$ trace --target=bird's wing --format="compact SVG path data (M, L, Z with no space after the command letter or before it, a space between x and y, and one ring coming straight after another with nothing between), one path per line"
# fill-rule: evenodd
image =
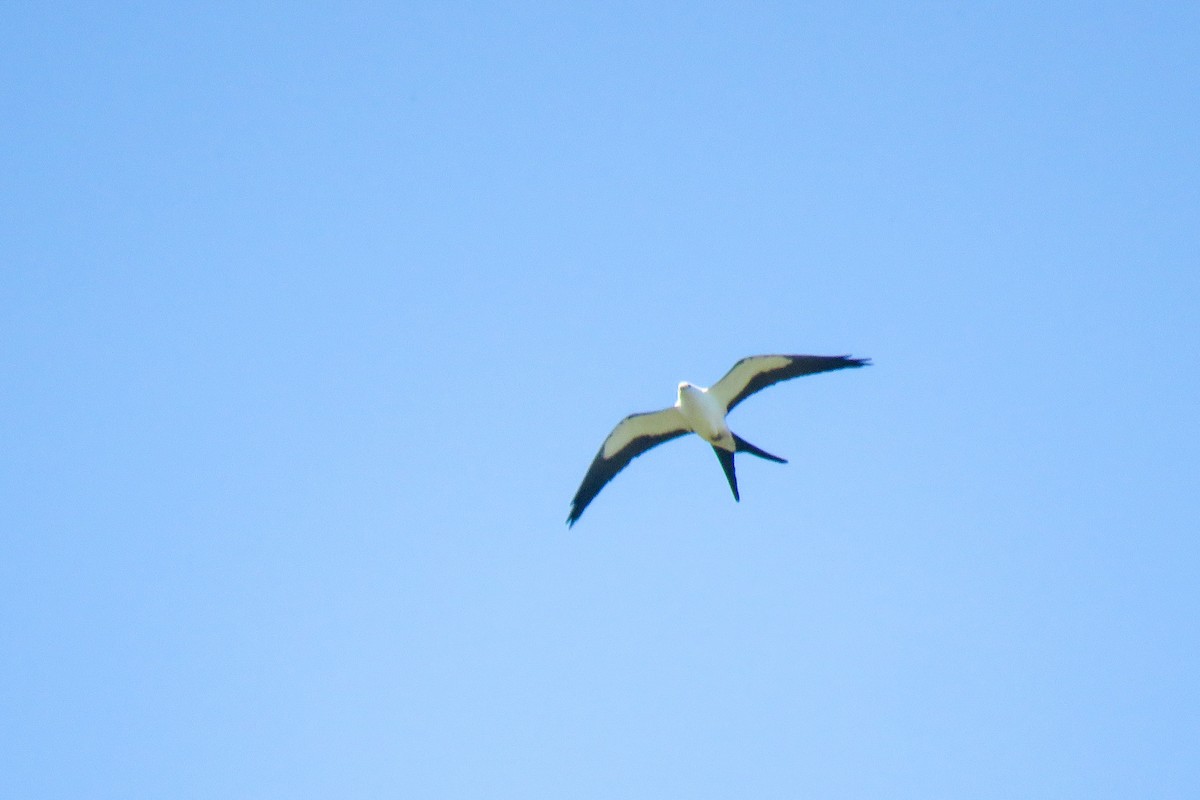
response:
M779 355L749 356L739 361L708 391L723 404L727 413L747 397L780 381L816 373L850 367L859 367L870 364L869 359L859 359L845 356Z
M567 522L570 527L577 521L587 506L610 480L635 458L655 446L691 432L677 406L658 411L631 415L622 420L607 437L588 470L573 500Z

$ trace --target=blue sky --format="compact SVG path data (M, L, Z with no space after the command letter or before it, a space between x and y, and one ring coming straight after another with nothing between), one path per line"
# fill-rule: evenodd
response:
M74 4L8 3L0 13L0 358L0 529L0 796L25 798L586 797L1193 798L1200 792L1200 547L1198 540L1200 281L1200 10L1192 3L825 4ZM567 505L603 437L622 415L671 404L678 380L709 384L745 354L855 353L875 366L781 384L736 409L733 430L791 463L739 460L742 502L734 504L712 451L695 437L667 444L622 473L568 532Z

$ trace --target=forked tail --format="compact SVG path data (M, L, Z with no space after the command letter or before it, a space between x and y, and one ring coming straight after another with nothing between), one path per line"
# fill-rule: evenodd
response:
M736 478L734 462L734 452L725 450L713 445L713 449L717 456L725 473L730 487L733 493L735 500L740 502L740 498Z
M746 452L761 458L779 463L787 463L786 459L770 454L743 439L736 434L733 434L736 448L736 452ZM730 459L732 462L732 454L730 454Z

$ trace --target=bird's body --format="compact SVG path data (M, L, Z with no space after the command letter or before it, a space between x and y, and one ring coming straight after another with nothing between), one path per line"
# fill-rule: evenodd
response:
M679 384L676 404L689 430L714 446L731 451L734 450L733 436L725 420L725 410L722 404L710 394L708 389L684 382Z
M685 382L679 383L675 405L660 411L631 415L619 422L602 445L573 500L568 525L573 525L602 488L622 469L635 458L655 446L688 433L695 433L711 445L721 464L736 501L740 499L734 466L734 453L743 452L780 463L786 463L784 459L772 455L743 440L731 431L726 420L727 414L746 397L776 382L813 373L867 365L869 360L838 356L771 355L748 357L740 361L719 381L709 389Z

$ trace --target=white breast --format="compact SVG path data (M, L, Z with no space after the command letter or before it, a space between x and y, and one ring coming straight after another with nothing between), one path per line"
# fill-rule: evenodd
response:
M728 440L732 443L732 437L725 422L723 408L716 398L709 394L707 390L699 387L686 385L679 388L677 405L693 431L706 440L714 444Z

